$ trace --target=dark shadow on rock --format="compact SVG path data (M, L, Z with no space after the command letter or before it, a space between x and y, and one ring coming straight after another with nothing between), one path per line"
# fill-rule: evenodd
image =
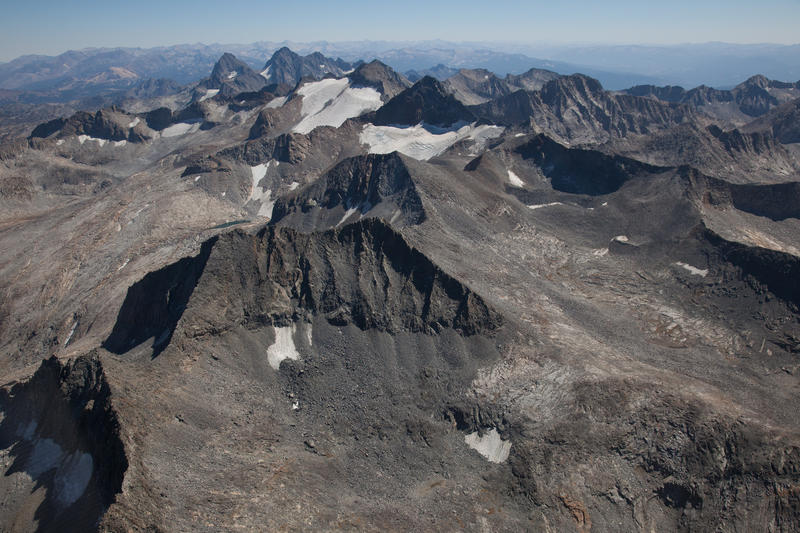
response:
M200 252L197 256L185 258L169 266L148 274L142 279L131 286L121 307L114 328L109 336L103 343L104 348L116 354L122 354L153 337L152 358L156 358L170 342L173 332L203 271L216 238L212 238L203 244Z

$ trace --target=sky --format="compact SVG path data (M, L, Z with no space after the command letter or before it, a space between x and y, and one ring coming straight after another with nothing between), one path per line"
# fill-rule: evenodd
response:
M147 47L199 42L233 44L261 41L441 40L456 41L511 41L521 43L571 43L666 44L710 42L795 44L800 42L800 0L764 0L760 2L732 0L672 0L668 2L578 0L513 2L500 0L422 1L336 1L176 0L79 0L73 3L62 0L32 0L6 3L0 12L0 62L31 53L54 55L81 48L128 46Z

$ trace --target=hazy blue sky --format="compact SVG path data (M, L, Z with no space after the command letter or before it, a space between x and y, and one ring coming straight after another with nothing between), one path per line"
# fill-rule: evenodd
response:
M79 0L75 2L60 0L7 1L0 12L0 61L31 53L57 54L67 50L95 46L152 46L185 43L242 43L285 40L308 41L445 39L453 41L584 42L607 43L674 43L720 41L739 43L765 42L791 44L800 42L800 0L764 0L760 2L732 0L673 0L664 2L579 0L511 2L502 0L422 1L333 1L177 0Z

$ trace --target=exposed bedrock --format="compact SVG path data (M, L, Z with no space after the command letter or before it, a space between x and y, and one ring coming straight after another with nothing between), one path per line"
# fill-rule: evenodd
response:
M44 361L30 380L0 390L0 406L3 416L0 426L0 452L4 457L4 474L0 479L0 493L3 499L3 511L0 515L0 528L4 531L88 531L96 529L98 521L121 489L128 462L120 436L120 426L111 402L111 393L100 362L96 357L84 356L64 363L54 357Z

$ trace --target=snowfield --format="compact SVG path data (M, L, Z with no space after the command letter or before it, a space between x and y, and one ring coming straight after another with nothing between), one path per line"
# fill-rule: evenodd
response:
M184 135L189 133L193 133L199 130L201 124L198 122L192 123L188 123L184 122L175 124L164 129L161 133L161 137L172 137Z
M490 125L475 126L474 124L457 125L449 129L444 129L422 124L406 127L365 125L359 137L360 143L369 145L369 153L378 154L386 154L396 151L418 160L427 160L442 153L448 148L459 141L467 139L484 143L487 139L497 137L502 134L504 128Z
M278 108L284 105L287 100L287 99L286 95L282 97L276 97L271 100L265 107L268 108Z
M293 128L294 132L306 134L320 126L327 126L340 127L347 119L359 116L366 112L377 110L382 104L380 93L372 88L350 88L348 78L340 79L327 79L306 84L296 92L303 97L301 110L302 120Z
M275 203L274 199L271 202L271 190L264 191L258 184L264 177L272 161L268 161L267 163L258 165L251 167L251 175L252 181L250 194L245 204L251 201L257 201L261 203L259 210L257 215L272 218L272 213Z
M523 181L511 170L509 168L508 173L508 177L509 183L513 186L520 188L524 187L525 185Z
M275 327L276 340L267 350L267 356L268 362L273 369L278 370L282 361L286 359L295 360L299 360L300 356L293 339L293 335L295 331L295 325L287 327Z
M205 94L197 101L202 102L208 99L212 98L217 95L220 91L219 89L208 89Z
M493 428L481 437L478 432L471 433L465 436L465 441L468 446L478 452L491 462L497 463L501 463L507 460L509 456L511 447L511 442L502 440L497 430Z

